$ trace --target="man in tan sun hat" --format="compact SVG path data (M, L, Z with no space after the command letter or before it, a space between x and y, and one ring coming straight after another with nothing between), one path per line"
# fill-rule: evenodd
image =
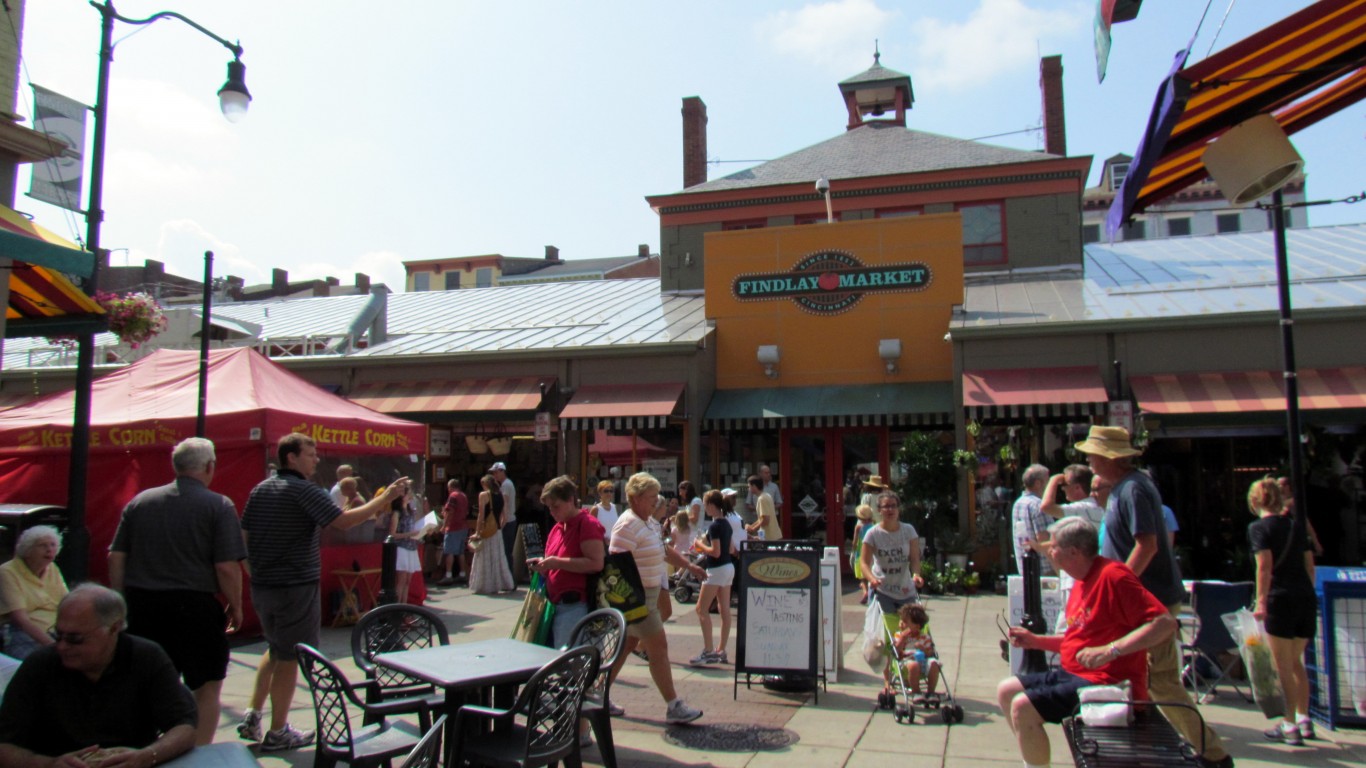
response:
M1161 495L1153 481L1133 466L1133 458L1143 452L1131 445L1129 433L1123 427L1091 426L1086 440L1075 444L1076 449L1087 455L1087 463L1098 478L1112 484L1101 535L1101 556L1124 563L1138 575L1145 588L1157 598L1174 618L1178 613L1185 595L1180 572L1172 553L1163 515ZM1197 747L1203 743L1206 750L1197 758L1201 767L1232 768L1233 761L1216 733L1207 724L1201 741L1201 723L1193 709L1194 704L1181 682L1177 642L1175 638L1149 648L1149 692L1154 701L1184 702L1193 708L1162 707L1161 711L1188 742Z

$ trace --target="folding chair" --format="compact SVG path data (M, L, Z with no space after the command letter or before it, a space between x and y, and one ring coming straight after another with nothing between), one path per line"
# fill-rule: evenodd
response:
M1218 583L1197 581L1193 585L1191 603L1198 622L1196 635L1189 644L1182 644L1183 657L1186 661L1182 672L1183 678L1193 690L1200 704L1208 703L1215 693L1219 684L1226 681L1249 702L1253 700L1238 682L1227 674L1238 661L1236 643L1222 620L1222 616L1249 605L1256 595L1254 582ZM1221 655L1231 655L1227 663L1220 661Z

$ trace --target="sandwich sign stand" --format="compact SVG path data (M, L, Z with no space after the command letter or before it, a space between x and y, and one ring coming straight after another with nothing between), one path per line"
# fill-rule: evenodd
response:
M737 629L737 651L732 696L738 698L738 683L742 674L749 689L754 675L800 681L814 688L826 678L822 662L820 571L821 547L819 542L790 540L774 541L751 540L745 542L742 550L739 585L740 605Z

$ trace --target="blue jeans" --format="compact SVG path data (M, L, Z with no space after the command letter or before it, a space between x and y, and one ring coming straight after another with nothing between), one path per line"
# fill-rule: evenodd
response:
M569 642L572 631L575 625L588 614L588 605L585 601L571 604L557 605L554 613L552 622L551 641L552 647L558 648L566 646Z
M23 630L12 624L4 628L8 636L4 644L4 653L15 659L22 660L26 658L32 653L43 646L31 637Z

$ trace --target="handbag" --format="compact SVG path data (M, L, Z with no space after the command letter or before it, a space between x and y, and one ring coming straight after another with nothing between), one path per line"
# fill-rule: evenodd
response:
M549 647L555 607L549 600L544 576L538 572L532 575L529 588L516 624L511 635L513 639Z
M1118 684L1085 686L1078 689L1080 719L1089 726L1112 727L1128 727L1132 720L1132 713L1130 685L1127 680Z
M597 602L598 607L615 609L622 613L628 624L634 624L643 620L648 616L649 610L643 585L634 557L630 552L609 553L605 556L603 569L598 577L596 586Z
M482 424L476 423L473 433L465 436L468 452L473 455L481 455L489 452L488 442Z

